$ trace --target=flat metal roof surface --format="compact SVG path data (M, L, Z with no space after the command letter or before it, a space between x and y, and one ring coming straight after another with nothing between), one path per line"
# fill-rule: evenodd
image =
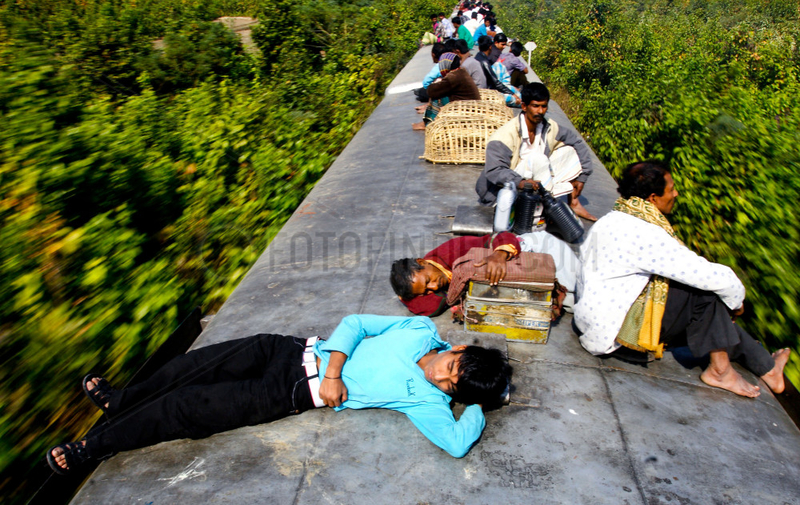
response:
M685 368L668 353L663 360L643 367L595 357L582 350L567 315L554 327L547 345L509 343L517 396L532 399L488 413L485 434L464 459L454 459L428 441L402 414L383 410L333 412L323 408L269 424L247 427L199 440L180 440L119 454L102 464L73 499L74 504L229 503L243 504L508 503L665 504L800 504L800 432L767 390L755 401L709 387L699 380L700 367ZM298 336L329 335L343 316L353 313L407 315L387 281L392 260L421 255L446 240L456 206L475 203L474 183L482 167L433 165L421 160L425 135L409 128L418 119L412 87L431 67L429 48L423 48L393 82L383 101L259 259L196 343L195 347L266 331ZM587 209L599 216L609 211L616 195L614 182L597 159L585 191ZM458 329L447 314L434 319L442 335ZM550 114L563 123L568 121L556 104L551 104Z

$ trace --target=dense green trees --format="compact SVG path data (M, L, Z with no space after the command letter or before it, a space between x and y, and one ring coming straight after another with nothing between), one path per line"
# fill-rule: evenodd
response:
M27 0L0 4L0 261L0 495L22 500L25 475L50 444L80 436L97 416L80 397L79 378L89 369L103 371L116 383L123 383L195 305L211 312L222 303L379 100L386 83L416 49L416 39L426 26L428 12L446 8L443 2L383 0L370 1L244 0ZM261 54L244 52L236 36L212 20L221 15L250 15L265 21L253 33ZM165 46L157 50L153 41L162 38Z
M533 54L532 65L553 91L606 166L615 174L630 162L654 157L670 162L681 195L671 220L691 249L734 268L747 286L747 313L739 322L770 346L791 346L795 351L786 372L795 385L800 385L800 282L794 273L800 265L800 233L794 217L800 192L800 80L800 3L796 0L720 0L675 2L671 0L588 0L544 1L500 0L502 26L522 40L534 40L540 46Z

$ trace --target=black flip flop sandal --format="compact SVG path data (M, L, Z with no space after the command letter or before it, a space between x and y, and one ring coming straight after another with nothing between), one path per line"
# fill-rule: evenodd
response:
M117 390L112 387L106 379L97 374L89 373L83 378L82 387L85 393L92 403L104 413L107 415L107 410L106 405ZM95 385L94 389L90 390L87 388L87 384L96 378L100 380Z
M46 455L47 463L54 472L60 475L68 475L75 469L90 459L85 446L81 441L57 445L52 447L48 450ZM56 457L51 452L57 448L61 448L68 467L64 468L57 464Z

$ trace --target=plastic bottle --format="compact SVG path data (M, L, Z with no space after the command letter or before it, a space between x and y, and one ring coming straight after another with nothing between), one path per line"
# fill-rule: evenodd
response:
M494 216L493 231L496 233L509 230L511 212L515 201L517 197L517 191L516 186L513 181L509 181L498 191Z
M539 190L544 206L544 212L548 220L552 222L559 230L564 240L569 243L573 243L579 240L583 236L584 228L578 219L564 202L558 200L549 192L540 186Z
M517 235L519 235L531 232L534 217L537 205L541 202L541 198L533 189L533 183L526 182L521 192L518 194L515 209L515 218L513 232Z

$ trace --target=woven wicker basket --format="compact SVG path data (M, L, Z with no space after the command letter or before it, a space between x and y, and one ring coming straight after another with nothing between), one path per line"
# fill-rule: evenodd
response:
M440 113L435 120L426 127L424 159L432 163L455 164L484 164L486 147L489 137L507 121L496 118L482 117L464 117L444 116Z
M492 101L474 100L462 100L448 103L438 113L437 118L444 117L464 117L468 118L477 117L485 117L502 121L504 123L513 118L513 113L511 109L503 104L497 103Z
M482 88L478 90L483 101L495 102L500 104L505 105L505 96L499 92L495 90L491 89L482 89Z

